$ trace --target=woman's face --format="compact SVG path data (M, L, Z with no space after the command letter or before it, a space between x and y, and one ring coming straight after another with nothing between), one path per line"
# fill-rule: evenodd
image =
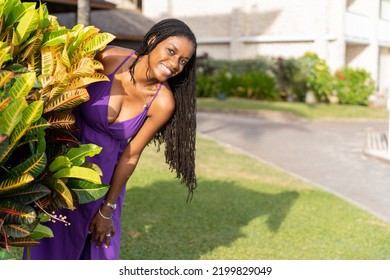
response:
M155 48L150 52L149 57L149 62L150 72L151 78L154 78L161 82L163 82L172 77L180 73L193 55L195 50L193 42L186 37L182 36L171 36L157 44Z

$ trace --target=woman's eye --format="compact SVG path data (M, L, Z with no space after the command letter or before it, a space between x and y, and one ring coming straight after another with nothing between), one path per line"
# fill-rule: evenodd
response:
M181 65L184 65L188 62L186 60L182 60L180 61Z
M172 49L168 49L169 53L172 55L174 55L174 51Z

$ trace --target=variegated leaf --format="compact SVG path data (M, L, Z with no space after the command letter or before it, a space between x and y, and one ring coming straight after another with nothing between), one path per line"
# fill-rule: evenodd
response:
M23 112L23 116L21 121L19 122L12 133L10 137L10 143L13 144L17 143L25 134L26 132L29 128L32 123L36 121L41 117L43 109L43 101L35 101L28 105L28 106Z
M84 144L80 145L80 147L70 149L65 155L73 165L77 166L81 166L85 161L86 156L87 157L92 157L100 153L102 149L102 148L94 144L90 143L91 144Z
M42 87L41 91L46 90L46 88L52 85L53 85L54 81L54 77L53 76L49 76L41 75L38 78L39 82L41 83Z
M48 121L42 117L40 119L30 125L29 129L26 131L26 135L31 135L39 133L39 132L44 130L49 127L50 127L50 123L48 123Z
M5 86L4 85L14 76L14 74L12 71L6 70L0 70L0 88Z
M73 210L75 209L73 201L72 193L71 192L64 182L60 179L53 177L52 177L47 180L47 186L49 186L54 192L58 194L65 203L66 204L66 208Z
M8 107L10 102L11 102L11 98L10 97L6 97L5 99L0 101L0 113L6 108Z
M10 58L10 56L9 52L11 48L12 47L8 46L6 47L1 49L0 52L0 67L2 66L4 62Z
M19 238L28 236L30 233L29 229L28 224L6 224L5 226L4 224L4 229L7 235L7 236Z
M70 67L70 74L72 77L77 77L81 76L81 77L93 75L95 71L93 62L91 59L87 58L82 58L78 63Z
M48 195L51 193L50 189L49 189L45 186L39 183L32 183L32 184L22 187L5 194L0 193L0 199L11 199L18 202L25 204L28 204L38 200L39 199Z
M109 33L100 33L95 36L94 36L92 40L90 40L84 49L84 54L104 49L108 43L109 43L115 39L115 36Z
M0 153L2 153L3 144L4 145L9 145L7 144L6 143L6 142L8 138L8 136L6 135L0 134Z
M28 37L33 31L37 29L39 20L38 15L35 9L27 11L20 20L16 29L16 33L18 37L19 44L22 44Z
M73 90L67 91L62 94L56 98L52 100L47 103L44 109L44 113L46 113L52 111L63 110L75 107L80 104L89 100L89 95L86 89L75 89L77 90Z
M72 131L76 128L75 123L75 118L73 114L71 112L67 111L63 111L61 112L52 112L47 118L48 122L49 122L51 127L53 128L60 129L64 129L68 131Z
M0 166L9 158L10 154L10 153L14 147L14 145L10 145L9 141L9 137L6 135L1 135L0 133Z
M34 177L30 174L26 173L28 174L23 174L16 177L10 178L0 182L0 195L4 195L13 191L26 185L34 180Z
M105 184L97 184L82 180L70 180L67 184L69 188L70 188L74 191L78 198L80 204L88 203L89 202L94 201L104 196L107 192L109 188L109 185Z
M33 150L32 148L32 152L36 154L43 153L45 153L46 149L46 140L45 135L46 135L45 131L41 131L36 134L37 144L35 147L37 149Z
M8 94L11 98L21 97L25 97L30 91L34 85L34 84L36 77L35 72L29 72L31 73L26 73L19 76L9 91Z
M104 68L103 64L99 61L95 59L93 59L94 69L97 70L103 70Z
M41 56L42 60L41 63L41 67L42 75L45 76L50 76L54 73L55 63L55 59L54 54L52 51L51 47L45 47L41 49Z
M109 81L108 77L106 75L99 73L95 73L91 76L87 77L77 77L72 79L66 90L71 90L85 87L92 83L104 81Z
M69 33L69 29L64 29L56 29L50 32L46 32L44 35L44 41L43 46L44 48L53 46L61 44L64 44L66 41L67 34Z
M93 170L88 168L75 166L73 166L69 168L64 168L60 170L53 174L54 179L55 178L72 178L85 180L96 184L101 184L101 179L99 175Z
M72 62L79 61L74 58L79 57L80 57L84 47L85 42L91 38L93 36L99 32L99 29L93 26L89 26L85 27L83 25L79 25L73 29L75 30L74 35L75 40L69 45L68 50L69 57L71 58L71 62Z
M10 135L21 120L22 120L23 116L23 112L27 107L28 105L26 101L23 97L17 97L19 98L14 98L5 109L6 110L1 111L0 116L0 121L1 125L0 128L0 132L1 134Z
M25 223L30 224L34 222L36 218L36 213L33 207L20 203L11 200L8 200L4 201L0 201L0 218L3 219L5 224L21 224Z
M19 21L26 11L26 10L30 10L34 9L30 2L27 6L23 5L20 1L14 0L10 1L6 1L4 14L7 15L5 26L8 26L13 25Z
M9 177L13 177L28 173L32 175L35 179L36 178L42 173L46 166L47 162L46 154L44 153L39 153L41 154L37 154L33 155L25 161L11 169L7 175Z
M55 75L56 82L57 80L56 86L51 89L49 97L51 99L55 98L63 92L65 92L64 91L68 85L70 80L70 76L68 73L64 72L62 72L60 78L59 72L56 77ZM58 67L55 69L59 69L59 67Z
M55 145L59 146L64 145L67 147L79 147L80 144L76 137L71 133L67 131L63 130L55 130L50 133L46 135L47 144L50 145Z
M10 237L9 239L8 237L8 244L9 246L18 247L30 247L35 246L40 244L40 242L39 241L29 237L18 238L14 238ZM4 241L0 241L0 246L4 246L5 245Z
M24 237L29 236L32 231L39 225L39 220L37 219L35 219L33 223L29 224L25 223L23 224L8 224L4 225L4 229L5 229L7 235L14 238L20 238Z
M26 59L31 56L33 56L36 51L41 47L43 38L43 35L39 29L37 31L38 33L32 42L29 42L29 43L26 49L24 50L22 58L25 59Z
M70 31L68 34L67 32L66 42L64 46L63 50L61 54L60 60L63 65L67 68L70 68L71 66L70 59L68 53L67 46L68 46L71 35Z
M32 72L32 71L36 72L37 75L39 75L41 71L41 59L39 53L40 52L35 52L27 57L27 66L28 70Z

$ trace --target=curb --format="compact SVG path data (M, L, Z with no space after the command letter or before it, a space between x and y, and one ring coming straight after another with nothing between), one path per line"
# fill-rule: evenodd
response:
M300 122L309 121L308 119L301 117L298 116L292 113L286 112L275 111L261 110L251 110L229 109L215 109L204 108L200 109L197 109L198 112L215 113L231 114L245 116L263 118L263 119L272 120L278 122Z

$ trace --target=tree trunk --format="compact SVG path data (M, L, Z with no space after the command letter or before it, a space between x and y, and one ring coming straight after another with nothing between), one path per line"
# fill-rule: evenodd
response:
M91 25L90 24L90 0L77 0L77 24L82 24L85 26Z

